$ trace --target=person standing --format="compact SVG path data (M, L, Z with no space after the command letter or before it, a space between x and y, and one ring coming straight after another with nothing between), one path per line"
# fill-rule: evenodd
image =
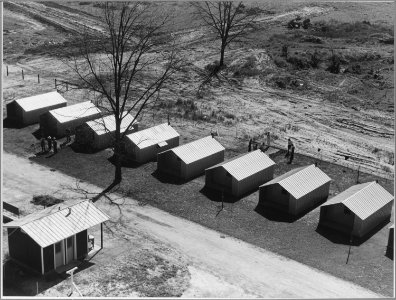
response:
M66 144L70 142L71 142L71 136L70 138L71 133L70 129L66 129Z
M52 142L53 150L54 154L56 154L58 149L57 148L57 142L55 137L53 137Z
M252 139L249 140L248 148L248 152L251 152L252 148Z
M294 144L292 144L290 150L291 151L290 155L290 159L288 163L289 164L291 164L294 158L295 147Z
M268 132L266 133L267 137L267 146L269 149L270 145L270 132Z
M41 146L41 150L43 154L46 150L45 143L45 139L43 136L40 141Z
M286 152L285 157L289 157L291 148L293 145L292 140L291 142L291 138L288 138L288 142L287 153Z
M47 137L48 152L51 152L52 142L52 140L50 136Z
M258 143L256 142L254 142L253 146L253 150L257 150L258 148Z

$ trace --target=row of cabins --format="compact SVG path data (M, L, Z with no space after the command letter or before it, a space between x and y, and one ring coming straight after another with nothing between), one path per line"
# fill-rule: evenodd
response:
M158 171L177 177L185 181L205 173L205 184L207 188L220 191L238 198L259 189L259 206L275 209L294 216L301 215L321 203L319 225L359 237L363 237L379 225L390 220L394 197L376 182L371 182L355 185L327 201L331 179L314 164L294 169L273 179L275 163L260 149L224 161L225 148L212 136L207 137L179 146L179 135L173 127L166 123L139 131L131 115L125 115L121 128L122 133L127 131L125 142L125 152L129 158L139 163L143 163L156 159ZM109 218L87 200L71 207L54 206L40 212L6 224L9 238L10 256L30 266L43 274L87 255L88 228L106 221ZM66 128L75 127L76 142L89 145L96 149L102 149L111 145L111 137L108 133L114 132L114 119L110 116L92 120L87 119L96 117L99 112L92 104L85 102L74 106L58 108L47 112L40 111L39 120L55 135L63 135ZM80 112L81 120L70 119L71 112ZM30 116L24 119L31 123L34 118ZM68 124L63 127L60 123Z
M69 129L71 134L75 134L76 141L79 145L92 150L99 150L104 149L110 146L112 142L115 130L115 119L113 115L104 116L101 110L91 102L87 101L73 105L67 106L67 101L57 92L51 92L43 94L15 100L7 104L7 118L19 126L25 126L37 123L40 123L40 130L43 136L64 137ZM121 125L121 133L131 133L138 130L138 122L134 121L134 116L124 113Z

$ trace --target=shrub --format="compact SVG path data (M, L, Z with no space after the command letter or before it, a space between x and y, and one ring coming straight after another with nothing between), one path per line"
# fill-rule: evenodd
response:
M281 57L277 56L273 58L273 60L276 66L282 68L288 67L287 66L287 62Z
M304 57L292 56L291 56L287 58L287 62L288 62L293 65L296 69L308 69L310 66L311 65L308 59Z
M56 204L64 202L64 200L54 197L50 195L34 195L32 201L30 202L36 205L41 205L47 207L52 206Z

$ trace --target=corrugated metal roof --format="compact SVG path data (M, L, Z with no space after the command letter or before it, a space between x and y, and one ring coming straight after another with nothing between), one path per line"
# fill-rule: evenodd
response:
M43 94L28 97L15 100L25 111L31 111L42 108L46 107L63 103L67 103L67 100L62 97L58 92L54 91L55 92L51 92Z
M183 161L187 164L197 161L203 158L211 155L226 149L215 139L210 136L188 143L169 150L167 151L172 151Z
M394 196L389 193L380 185L374 181L361 184L355 185L342 192L331 199L321 206L326 206L338 203L341 203L347 207L362 220L366 219L368 217L381 208L385 205L394 200Z
M230 175L238 180L241 180L248 177L269 167L275 165L275 162L270 159L265 153L260 150L255 150L255 151L239 156L238 156L209 168L208 169L216 168L217 167L222 166Z
M115 131L115 119L114 115L110 115L103 117L90 121L86 122L87 125L96 132L97 135L101 135L106 133ZM121 133L125 131L127 127L131 124L134 118L131 114L124 114L124 116L125 116L121 122ZM134 124L138 123L135 120Z
M101 113L100 109L93 104L92 102L88 101L80 103L48 111L59 123L63 123L71 121L77 119L82 118Z
M61 204L52 206L36 213L34 213L23 218L4 224L4 227L16 227L20 228L42 247L46 247L103 222L109 220L109 217L89 201L84 200L76 204L68 205ZM69 215L69 208L71 209Z
M166 123L149 128L127 135L126 138L136 145L141 149L157 144L176 137L180 136L178 132L171 126Z
M296 199L300 198L317 188L331 181L331 178L327 176L324 172L314 165L310 165L303 167L297 168L286 173L264 184L263 186L271 185L277 183L279 184L292 195Z

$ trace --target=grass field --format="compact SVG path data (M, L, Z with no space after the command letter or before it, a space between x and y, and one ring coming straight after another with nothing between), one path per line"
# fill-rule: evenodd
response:
M330 232L318 231L319 207L293 222L277 214L257 209L258 195L257 191L237 201L225 199L224 208L221 212L221 195L203 193L204 175L185 183L181 183L169 178L157 176L155 161L140 166L126 167L123 170L123 181L117 191L138 200L143 205L150 205L245 241L363 286L387 296L392 295L393 261L384 256L388 233L388 226L384 227L359 246L354 244L348 264L346 262L348 251L349 239ZM113 166L109 160L112 153L110 149L92 154L76 153L69 147L63 149L55 156L35 156L30 147L21 147L29 139L34 143L34 137L30 134L35 130L35 125L21 129L8 129L4 132L5 150L29 157L35 162L104 188L112 182ZM330 198L354 184L357 176L357 171L326 162L320 162L320 168L333 179L330 188ZM314 163L315 158L297 154L292 165L287 164L282 150L269 156L276 162L275 176L281 175L293 168ZM219 139L226 147L226 159L246 151L246 145L237 139L233 141ZM360 173L359 182L376 180L390 192L393 193L393 182L370 174ZM183 137L181 143L186 143L192 139Z

